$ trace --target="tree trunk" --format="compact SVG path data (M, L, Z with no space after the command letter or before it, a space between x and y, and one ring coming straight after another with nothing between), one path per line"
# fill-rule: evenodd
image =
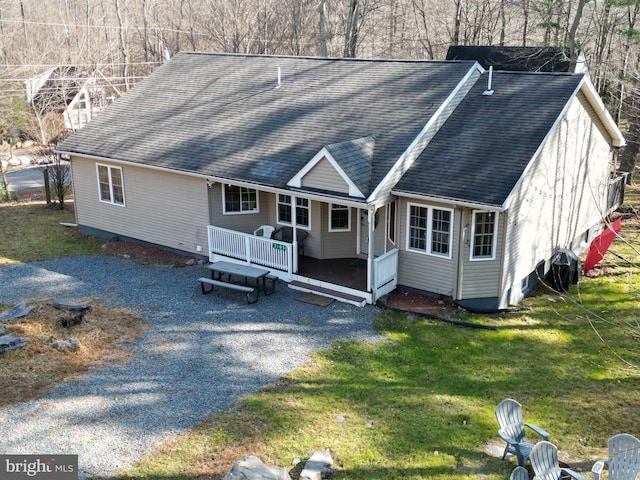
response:
M529 19L529 0L523 0L522 4L523 8L523 25L522 42L522 46L526 46L527 44L528 27Z
M594 62L595 72L595 86L599 93L603 95L606 83L606 74L607 70L604 64L605 52L611 30L610 25L610 16L611 4L608 0L604 6L597 40L596 41L596 45Z
M350 0L350 4L345 31L345 43L343 56L347 58L355 58L355 46L357 39L357 18L359 5L357 0Z
M579 0L574 18L571 27L569 31L569 39L570 69L571 72L575 70L576 63L577 59L577 51L576 36L579 25L582 18L584 7L589 0Z
M500 20L501 22L499 46L504 46L505 44L506 24L505 5L505 1L507 0L501 0L500 7Z
M627 145L623 150L620 156L620 171L629 172L627 179L628 184L633 183L633 178L635 170L637 158L640 151L640 100L636 94L632 93L627 98L627 104L625 109L629 126L626 137Z
M429 27L427 21L427 14L425 10L424 1L419 7L417 3L419 0L413 0L412 3L413 7L414 15L416 19L416 23L421 26L424 30L424 40L421 34L420 36L419 34L420 42L427 54L427 58L434 59L435 57L432 43L430 39L430 32Z
M51 193L51 189L49 179L49 167L48 166L42 168L43 178L44 187L45 191L45 196L47 205L51 205L52 200Z
M328 57L327 50L326 27L326 0L321 0L319 8L320 18L319 22L320 36L320 43L321 57Z
M456 7L456 11L454 23L454 34L451 42L455 45L459 45L460 37L461 22L462 8L462 0L457 0L455 5Z
M124 80L125 88L127 91L130 89L129 80L129 64L127 43L126 36L127 34L125 26L123 23L120 5L120 0L114 0L114 1L118 23L119 39L120 53L121 51L123 65L122 66L122 75Z

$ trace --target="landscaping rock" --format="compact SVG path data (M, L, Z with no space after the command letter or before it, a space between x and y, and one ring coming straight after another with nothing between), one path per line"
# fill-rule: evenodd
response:
M20 303L9 309L1 313L0 314L0 321L6 321L26 316L36 307L32 306L27 307L25 303Z
M316 451L306 463L304 468L300 474L299 479L302 480L321 480L329 477L334 473L333 466L333 461L330 449L327 449Z
M53 340L50 345L54 348L60 351L76 351L80 349L82 345L78 339L74 338L72 338L65 340Z
M271 467L263 463L258 457L253 456L249 456L243 458L235 464L229 473L222 480L292 480L286 469L277 467Z
M0 338L0 353L10 350L17 350L23 348L27 344L29 339L25 337L17 337L10 335L5 335Z

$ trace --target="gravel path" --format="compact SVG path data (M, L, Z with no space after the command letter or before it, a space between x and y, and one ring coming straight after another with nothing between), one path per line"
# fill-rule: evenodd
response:
M0 454L79 454L80 478L109 478L120 468L127 468L138 459L151 452L156 444L192 426L209 414L230 407L241 394L253 392L304 364L311 352L327 348L336 339L351 339L374 342L381 340L371 325L378 309L371 306L360 308L336 302L325 308L295 301L299 294L280 283L273 295L260 298L257 303L248 306L241 292L224 291L202 296L196 278L210 273L203 267L166 268L140 265L110 257L84 256L0 267L0 303L48 299L71 303L92 298L103 299L106 305L129 308L145 318L152 327L134 347L134 355L130 362L96 370L76 382L63 382L50 394L36 401L23 403L0 411Z

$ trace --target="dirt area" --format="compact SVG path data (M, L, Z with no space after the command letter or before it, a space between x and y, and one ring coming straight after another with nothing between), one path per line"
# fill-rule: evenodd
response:
M132 261L136 263L161 266L179 267L187 265L187 263L195 259L194 257L184 255L164 249L129 241L117 241L115 242L108 242L103 245L105 253Z
M433 315L441 317L448 318L451 314L460 308L449 301L432 296L415 292L407 291L399 291L395 290L386 298L386 305L391 308L406 311Z
M143 319L124 309L105 308L96 299L88 299L84 302L91 307L78 319L78 313L58 309L48 305L47 301L39 302L31 313L25 317L3 322L5 329L4 335L29 338L28 343L23 349L3 352L0 357L0 406L37 398L45 394L54 382L86 373L90 369L115 361L126 361L132 351L125 347L141 336L146 327ZM67 341L76 338L81 344L77 350L60 351L54 345L54 340Z

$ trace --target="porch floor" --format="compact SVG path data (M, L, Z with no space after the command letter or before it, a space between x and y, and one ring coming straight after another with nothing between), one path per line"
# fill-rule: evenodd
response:
M299 257L298 274L308 277L359 290L366 291L366 280L367 276L366 259L348 258L324 260L315 259L310 257L302 256Z

